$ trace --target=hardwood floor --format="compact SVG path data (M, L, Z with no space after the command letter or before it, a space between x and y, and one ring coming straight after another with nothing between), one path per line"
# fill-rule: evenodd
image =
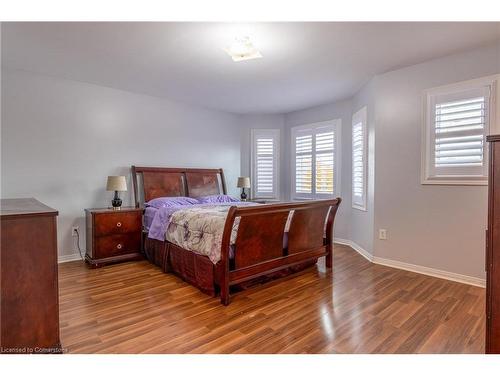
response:
M70 353L484 353L485 313L485 293L484 289L373 264L346 246L335 245L333 280L331 272L325 272L324 263L286 278L259 285L233 295L231 304L225 307L220 304L219 299L207 296L175 276L163 273L156 267L144 261L107 266L100 269L89 269L81 262L63 263L59 267L61 338L63 347Z

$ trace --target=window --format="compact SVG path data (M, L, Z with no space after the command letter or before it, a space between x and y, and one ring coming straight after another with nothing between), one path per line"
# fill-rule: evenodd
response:
M252 145L252 179L252 189L251 193L253 198L279 199L279 152L280 133L279 129L254 129L251 131Z
M340 142L340 120L335 120L292 128L292 198L297 199L302 199L329 198L340 194Z
M354 114L352 120L352 207L361 210L366 210L367 180L367 112L366 107L364 107Z
M422 184L429 184L483 185L487 184L487 162L485 137L489 134L490 120L491 115L490 108L494 108L492 91L495 84L494 79L484 78L430 90L426 94L422 162Z

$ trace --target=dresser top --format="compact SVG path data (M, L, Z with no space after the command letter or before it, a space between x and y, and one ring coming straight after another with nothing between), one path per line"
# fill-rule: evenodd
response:
M33 198L19 198L17 199L0 199L0 216L4 217L25 215L29 216L44 215L49 215L53 216L58 215L58 211L57 211Z
M486 140L489 142L493 142L500 141L500 135L490 135L486 137Z
M105 213L118 213L137 212L141 212L145 209L141 208L131 207L120 207L122 208L118 210L114 210L113 208L89 208L85 209L86 212L94 214Z

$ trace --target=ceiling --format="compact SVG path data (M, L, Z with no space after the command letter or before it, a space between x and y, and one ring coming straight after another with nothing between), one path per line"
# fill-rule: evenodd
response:
M27 70L185 102L234 113L284 113L350 97L374 75L490 43L500 38L500 23L343 23L339 22L307 23L264 23L242 24L220 23L111 23L2 23L2 63L11 68ZM249 36L264 58L234 63L224 50L237 36Z

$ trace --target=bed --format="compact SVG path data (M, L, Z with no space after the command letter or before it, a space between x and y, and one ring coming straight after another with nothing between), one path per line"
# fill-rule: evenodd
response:
M219 295L223 305L230 304L230 293L256 281L284 276L315 264L320 257L326 257L326 267L332 268L333 223L341 198L292 203L241 205L237 203L227 203L214 208L194 206L179 210L169 217L165 237L151 236L146 230L144 237L144 251L148 260L158 266L166 273L174 273L206 293L214 296ZM145 226L151 225L151 219L156 214L144 204L160 197L187 197L196 198L227 193L223 169L168 168L131 166L136 207L145 207ZM203 221L210 219L217 239L210 242L212 247L209 252L204 253L188 248L192 243L182 242L182 227L199 225L198 229L212 226ZM169 228L178 223L175 231Z

